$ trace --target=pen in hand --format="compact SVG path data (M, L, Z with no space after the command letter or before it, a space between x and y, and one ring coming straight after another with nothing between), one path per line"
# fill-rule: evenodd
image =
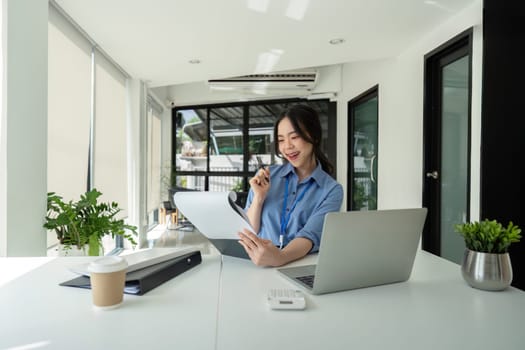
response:
M263 174L265 175L263 175L265 180L269 183L270 180L268 176L266 176L266 168L268 168L264 165L261 165L259 169L259 170L263 170Z
M263 163L261 158L260 156L256 156L256 160L258 165L258 171L263 170L264 175L264 179L269 183L269 178L270 177L266 176L266 170L267 166Z

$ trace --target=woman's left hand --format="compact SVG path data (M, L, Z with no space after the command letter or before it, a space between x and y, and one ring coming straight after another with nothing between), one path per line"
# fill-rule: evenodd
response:
M239 242L245 249L253 263L258 266L278 266L282 265L281 261L281 251L273 244L271 240L263 239L259 237L247 229L244 229L243 232L239 232Z

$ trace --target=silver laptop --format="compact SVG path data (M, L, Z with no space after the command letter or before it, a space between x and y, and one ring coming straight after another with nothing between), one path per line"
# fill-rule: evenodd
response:
M416 208L414 209L404 209L369 211L360 211L328 213L325 218L317 264L295 267L279 268L278 271L313 294L321 294L393 283L406 281L410 276L427 212L427 208Z

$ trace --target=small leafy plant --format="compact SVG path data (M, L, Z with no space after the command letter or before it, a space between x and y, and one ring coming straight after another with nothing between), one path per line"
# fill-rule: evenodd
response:
M464 237L467 248L474 251L498 254L507 253L509 246L513 243L519 242L521 238L521 229L510 221L506 228L500 223L495 220L491 220L485 219L484 221L477 222L458 224L455 227L456 231L460 233Z
M132 234L137 235L136 227L125 223L123 219L117 219L116 216L121 210L116 202L106 203L99 203L98 198L103 194L95 189L93 189L80 196L80 201L64 202L62 197L53 192L49 192L47 198L47 213L43 227L49 230L54 230L60 243L64 245L67 250L76 245L81 250L87 243L88 247L88 255L98 255L102 247L102 238L106 235L110 235L114 238L117 235L124 236L134 247L136 244Z

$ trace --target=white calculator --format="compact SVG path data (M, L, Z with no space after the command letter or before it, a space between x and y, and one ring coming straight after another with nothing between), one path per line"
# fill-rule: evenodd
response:
M290 289L270 289L268 293L267 301L270 308L275 309L293 309L300 310L304 309L306 305L305 301L305 297L302 291L298 290Z

